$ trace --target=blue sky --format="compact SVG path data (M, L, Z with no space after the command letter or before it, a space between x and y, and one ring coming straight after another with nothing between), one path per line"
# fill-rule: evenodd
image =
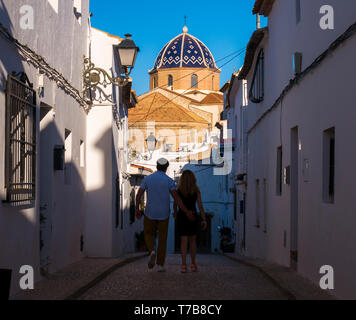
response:
M135 42L140 48L140 52L137 58L136 65L131 75L133 79L133 87L139 95L149 90L149 79L148 72L153 66L160 49L171 39L182 32L184 24L184 16L187 16L187 22L188 32L206 44L214 56L216 61L246 46L252 33L256 27L256 17L251 13L255 0L193 1L159 1L138 0L134 1L112 0L91 0L92 26L115 35L123 37L127 33L131 33ZM229 80L234 69L238 70L242 66L244 59L244 53L222 68L220 83L220 87ZM231 59L227 59L217 63L218 67ZM266 20L262 18L262 26L266 25Z

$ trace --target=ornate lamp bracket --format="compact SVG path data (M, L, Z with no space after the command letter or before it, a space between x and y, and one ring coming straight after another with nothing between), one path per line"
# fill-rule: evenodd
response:
M106 70L95 66L95 64L88 58L84 57L84 62L83 83L84 87L83 94L84 99L88 97L87 95L91 90L95 90L98 86L102 86L105 88L110 85L121 87L125 86L129 83L130 79L127 72L125 76L111 77Z

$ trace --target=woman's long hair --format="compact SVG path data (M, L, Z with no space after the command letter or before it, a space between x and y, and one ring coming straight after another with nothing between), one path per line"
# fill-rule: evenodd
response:
M196 178L194 174L191 170L184 170L179 180L178 185L178 189L182 194L183 196L194 195L198 194L200 192L198 187L196 183Z

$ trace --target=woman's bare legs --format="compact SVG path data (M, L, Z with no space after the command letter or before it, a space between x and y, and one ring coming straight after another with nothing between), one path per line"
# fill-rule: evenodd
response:
M181 250L182 264L185 265L186 263L187 248L188 242L188 237L186 236L181 236Z
M192 264L196 264L196 257L197 247L196 240L196 236L190 236L189 239L190 247L191 263Z

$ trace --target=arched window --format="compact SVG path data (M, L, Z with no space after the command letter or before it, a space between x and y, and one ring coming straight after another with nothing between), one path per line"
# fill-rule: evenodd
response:
M153 88L155 88L159 85L156 83L158 82L157 80L157 76L154 76L153 79Z
M198 80L198 78L196 74L193 74L191 77L191 88L197 88Z
M173 90L173 77L174 76L170 75L168 77L168 86L170 90Z
M264 51L265 50L261 49L257 58L254 74L252 82L250 89L249 96L250 100L254 103L259 103L263 101L264 99Z

